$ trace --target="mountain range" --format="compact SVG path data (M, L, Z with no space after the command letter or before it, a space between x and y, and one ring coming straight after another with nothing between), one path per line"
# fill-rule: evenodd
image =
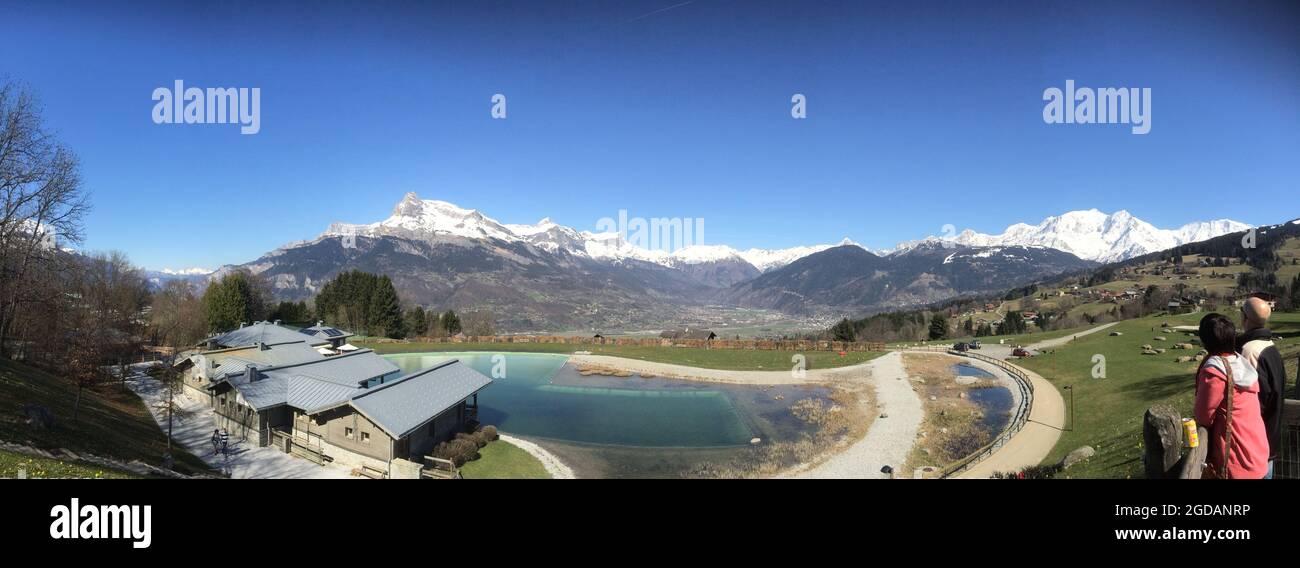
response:
M851 315L937 301L960 294L1001 290L1052 275L1128 258L1248 228L1244 223L1220 220L1189 224L1174 230L1159 229L1123 211L1109 215L1095 210L1069 212L1034 225L1016 224L997 236L967 231L945 238L934 237L903 243L888 251L871 251L853 241L778 249L737 249L724 245L692 245L669 252L636 247L616 232L581 231L543 219L535 224L505 224L473 210L407 193L385 220L367 224L334 223L314 239L287 244L247 264L219 268L210 279L239 267L267 277L283 299L307 299L327 280L343 270L357 269L390 275L405 301L442 309L490 308L503 329L523 331L579 327L609 329L660 323L685 309L716 307L768 309L806 315L833 313Z

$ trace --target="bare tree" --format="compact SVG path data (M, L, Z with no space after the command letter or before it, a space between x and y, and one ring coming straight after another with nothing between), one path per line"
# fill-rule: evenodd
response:
M0 82L0 355L7 355L14 322L20 308L38 289L27 281L38 268L58 262L60 256L59 241L77 243L81 241L81 221L89 206L81 187L78 158L45 130L37 101L30 91L12 82Z
M155 404L155 408L164 412L167 417L167 442L168 452L172 450L173 432L173 424L178 419L183 419L188 413L180 401L183 396L184 383L181 374L172 366L171 361L166 361L161 365L153 368L150 375L161 384L163 398Z
M185 347L192 346L206 337L208 326L204 307L192 283L182 280L171 280L151 296L150 325L156 343L172 349L173 354Z

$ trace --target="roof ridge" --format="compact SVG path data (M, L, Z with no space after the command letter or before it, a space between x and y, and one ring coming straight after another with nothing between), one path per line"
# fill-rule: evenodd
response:
M387 381L376 387L367 389L363 392L351 397L350 400L355 400L386 389L405 382L409 379L423 375L446 367L460 362L459 358L454 358L431 367L399 377L391 381Z
M331 356L320 359L287 364L276 366L270 366L259 370L264 371L270 371L287 369L291 368L340 360L345 358L367 353L374 353L373 349L360 349L356 351Z

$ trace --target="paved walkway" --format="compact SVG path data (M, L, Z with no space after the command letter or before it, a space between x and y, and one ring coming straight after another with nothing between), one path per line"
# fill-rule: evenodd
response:
M900 352L895 351L864 364L843 369L869 368L871 384L875 387L877 412L887 414L887 418L876 417L865 437L812 469L795 473L792 478L889 478L880 470L886 465L899 469L907 458L915 442L924 414L922 403L906 373Z
M217 470L227 473L233 478L285 479L316 478L353 478L350 468L333 464L320 466L305 459L295 457L271 447L257 447L231 436L228 456L214 454L210 439L215 428L214 412L211 407L189 397L181 397L180 401L187 415L173 421L173 440ZM149 364L135 365L126 380L126 385L142 399L165 435L167 429L167 415L159 404L165 399L160 383L143 373Z

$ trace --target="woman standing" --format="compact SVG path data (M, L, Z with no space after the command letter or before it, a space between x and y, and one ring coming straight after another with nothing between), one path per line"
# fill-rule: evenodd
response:
M1229 318L1213 312L1202 319L1199 326L1199 336L1208 354L1202 362L1197 374L1195 418L1210 434L1205 478L1258 479L1264 477L1268 470L1269 444L1260 408L1258 377L1256 371L1244 358L1235 352L1235 327Z

